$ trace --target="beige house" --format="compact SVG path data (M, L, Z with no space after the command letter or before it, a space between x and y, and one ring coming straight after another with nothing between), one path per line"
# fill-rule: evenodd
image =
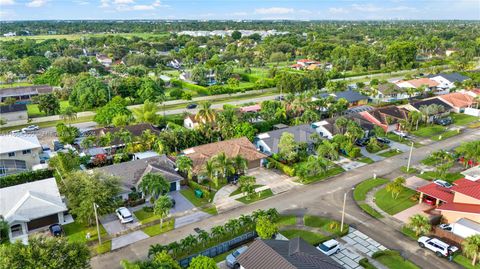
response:
M31 170L33 166L39 164L40 162L39 154L43 151L40 143L36 136L37 135L25 134L17 134L15 135L8 135L0 136L0 176Z

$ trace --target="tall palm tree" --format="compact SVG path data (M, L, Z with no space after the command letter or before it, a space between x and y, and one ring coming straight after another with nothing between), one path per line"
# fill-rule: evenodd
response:
M387 192L391 192L392 196L392 198L397 199L399 194L401 193L404 188L403 185L405 182L405 178L401 177L398 177L393 181L387 184L386 187Z
M236 155L232 160L232 163L235 170L235 173L240 174L244 174L247 169L248 169L248 161L240 155Z
M421 234L425 234L429 233L431 229L431 225L429 220L426 216L419 214L415 214L409 218L409 222L407 223L407 227L414 231L417 237Z
M328 140L324 140L323 139L322 144L319 145L317 149L317 155L327 158L331 160L337 160L339 156L338 149L338 144L334 142L332 142Z
M159 216L160 218L160 228L163 228L163 222L165 217L167 217L172 206L173 206L172 201L169 196L162 195L155 201L154 206L154 214Z
M193 175L193 162L189 157L185 156L178 156L176 160L176 166L178 170L186 175L188 179L192 179Z
M69 107L65 107L63 111L61 113L60 118L63 120L65 120L70 123L72 121L76 119L77 119L77 114L73 107L71 106L67 106Z
M168 192L170 188L170 184L168 183L163 175L154 173L149 173L143 177L139 185L139 188L145 196L151 195L153 197L151 198L156 197L160 195L162 195Z
M335 121L334 126L338 129L341 134L344 134L349 121L347 118L343 117L338 117Z
M203 230L201 230L198 235L198 238L200 242L204 247L207 244L210 239L210 234L207 232Z
M347 123L346 132L346 136L350 138L350 142L352 142L352 144L356 140L364 136L364 132L362 128L354 121L351 121L351 120Z
M225 234L225 230L223 226L216 226L211 229L211 234L212 238L215 238L217 242L220 241L221 237Z
M180 250L180 244L176 241L173 242L167 245L167 249L170 251L171 251L173 257L176 258L177 255L179 250Z
M417 111L410 111L408 114L408 119L409 119L412 126L415 125L415 130L418 130L419 121L422 119L422 113Z
M223 181L231 174L235 172L232 162L226 155L224 152L222 152L213 157L214 159L215 166L217 170L221 176L220 179Z
M240 222L238 219L230 219L225 225L225 227L229 232L234 234L238 232L241 223Z
M214 183L214 185L218 187L219 184L217 175L217 171L215 165L215 163L213 159L210 159L206 161L202 173L203 176L207 177L210 181Z
M197 113L195 117L196 120L200 122L206 123L210 123L214 122L216 118L216 114L214 110L211 107L211 103L207 101L203 103L202 104L200 109Z
M467 257L472 258L472 265L475 266L478 256L480 252L480 235L476 234L478 235L473 235L468 237L462 242L463 252Z
M254 222L251 216L250 215L246 215L242 214L239 218L240 221L242 226L245 227L249 227L254 224Z
M196 237L190 234L191 235L189 235L181 240L180 243L180 244L184 250L190 250L194 245L198 243L198 241Z

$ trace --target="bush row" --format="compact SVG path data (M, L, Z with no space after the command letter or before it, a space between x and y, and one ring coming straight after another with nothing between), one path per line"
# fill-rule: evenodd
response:
M41 170L29 171L0 177L0 188L2 188L17 185L44 179L53 177L53 171L49 169L45 169Z
M204 193L205 197L210 198L211 198L210 196L211 194L207 187L200 184L192 180L190 180L189 179L188 184L192 190L200 189Z
M273 159L274 158L267 158L268 162L268 168L273 168L277 169L281 171L285 174L291 177L295 176L295 168L291 167Z

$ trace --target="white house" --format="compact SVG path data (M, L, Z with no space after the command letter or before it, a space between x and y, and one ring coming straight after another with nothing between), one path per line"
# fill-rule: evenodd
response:
M65 218L65 213L67 212L67 208L59 192L55 178L40 180L23 184L8 187L0 189L0 213L9 226L8 232L11 243L17 240L22 240L22 242L27 243L29 233L46 229L49 225L58 223L65 224L72 221L71 217Z
M14 135L6 135L0 136L0 176L31 170L33 166L40 163L40 158L39 156L42 151L42 147L36 136L32 134L16 134Z
M187 115L184 119L184 127L191 130L197 128L199 124L199 123L195 118L195 116L191 115Z
M439 73L441 74L436 74L428 76L430 79L435 81L439 83L437 87L445 90L449 90L455 87L455 83L458 82L462 82L469 79L469 78L458 73Z
M108 67L112 64L113 60L107 56L103 54L98 54L97 53L96 58L100 64L104 65L104 66Z

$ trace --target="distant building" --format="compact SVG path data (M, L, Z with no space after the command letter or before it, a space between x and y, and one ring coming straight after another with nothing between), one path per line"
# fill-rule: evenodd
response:
M440 84L436 87L442 89L449 90L455 87L455 83L462 82L469 79L469 77L464 76L458 73L441 73L439 74L434 74L427 76L432 80L433 80L439 83Z
M255 143L260 152L270 155L278 153L279 149L278 145L280 141L281 137L284 133L289 133L293 135L296 143L304 143L310 146L310 148L314 141L311 136L316 133L315 129L309 124L303 124L301 125L293 126L286 128L279 129L264 133L258 134L255 139Z
M357 106L366 105L368 102L368 97L356 91L350 90L346 90L348 91L343 91L331 93L323 93L317 96L312 98L314 100L321 98L327 98L331 96L335 98L335 100L344 99L348 101L349 107L353 107Z
M22 172L31 170L33 166L40 163L40 158L39 156L42 151L42 147L39 141L35 135L20 134L16 135L6 135L0 136L0 176Z
M0 108L0 119L2 119L7 122L11 121L24 120L28 119L28 117L27 108L25 104L15 104L11 105L1 105Z
M5 37L11 37L16 36L16 32L9 32L2 35Z
M192 130L198 127L199 126L199 122L195 119L195 115L188 115L184 117L184 122L183 126L188 129Z
M464 113L466 109L470 108L477 109L479 104L478 105L478 101L474 97L469 94L465 92L454 92L449 94L441 95L439 97L440 99L445 102L452 106L455 112L458 113Z
M13 98L17 100L17 102L26 101L31 100L32 97L53 92L53 87L52 87L48 85L34 85L30 86L24 86L18 87L4 88L0 90L0 102L4 102L8 97Z
M103 54L97 54L96 57L97 61L101 64L107 67L111 66L113 61L112 59L107 56Z

